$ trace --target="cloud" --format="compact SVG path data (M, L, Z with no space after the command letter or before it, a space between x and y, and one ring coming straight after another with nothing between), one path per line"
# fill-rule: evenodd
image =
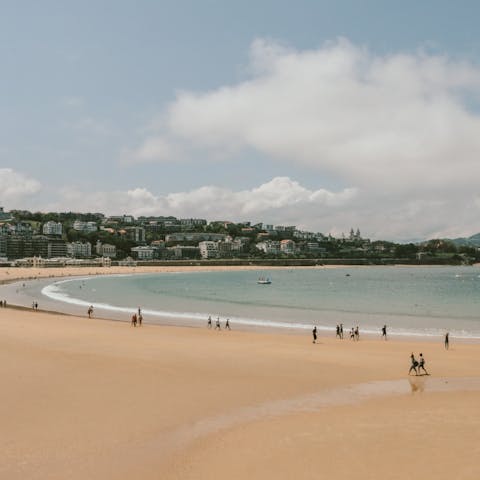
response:
M271 158L304 165L318 171L327 171L350 184L369 185L376 182L395 189L408 189L420 183L428 188L441 188L455 179L465 179L462 170L479 175L480 165L477 160L480 149L480 117L466 107L465 97L480 94L480 69L466 63L424 53L377 56L342 39L317 50L300 52L287 49L263 40L257 40L251 48L252 79L205 93L181 92L168 109L163 135L190 145L224 152L226 159L232 150L253 149ZM474 182L471 176L466 182Z
M411 238L450 232L467 233L475 228L478 211L478 179L480 175L480 112L474 108L480 98L480 67L461 59L421 51L392 53L381 55L343 39L327 43L317 49L301 51L268 40L258 39L251 44L247 79L204 92L180 91L173 102L157 116L162 120L155 124L143 144L131 152L138 161L177 162L177 151L192 159L199 158L229 161L234 153L238 159L252 151L271 162L298 167L322 178L333 178L335 183L357 192L355 207L331 209L330 228L345 229L348 224L364 226L376 235L381 234L394 238ZM296 202L296 187L275 190L276 197L272 199L262 186L249 192L262 196L263 204L283 204L283 213L288 214L295 206L298 217L307 221L307 216ZM242 205L242 212L261 211L247 199ZM207 190L225 202L224 190ZM318 196L327 199L329 194L319 190ZM318 218L311 216L310 225L318 224ZM466 207L476 214L465 213ZM332 206L324 203L326 210ZM169 146L167 155L164 146Z
M3 204L8 203L13 204L21 199L35 194L39 192L41 188L40 183L36 180L14 170L10 168L0 168L0 192L1 197L0 200Z
M345 189L339 192L332 192L324 189L310 190L287 177L276 177L270 181L249 190L236 191L216 186L204 186L190 191L171 193L164 195L156 195L144 188L137 188L126 191L86 193L68 187L62 191L62 205L74 210L80 207L81 211L98 211L98 205L102 205L102 211L108 214L130 213L136 216L147 215L172 215L180 217L198 217L213 220L221 219L239 221L245 220L283 222L290 220L299 219L298 211L303 211L305 215L304 221L308 223L308 216L313 212L320 216L322 208L337 209L352 202L357 193L355 189Z

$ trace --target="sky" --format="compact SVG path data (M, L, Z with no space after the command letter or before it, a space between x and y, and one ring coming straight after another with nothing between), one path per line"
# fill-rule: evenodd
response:
M364 237L404 242L435 238L468 236L480 232L480 71L480 4L476 1L301 0L187 1L138 0L32 1L3 1L0 22L0 205L6 210L100 212L110 215L131 214L290 225L300 229L338 236L358 227Z

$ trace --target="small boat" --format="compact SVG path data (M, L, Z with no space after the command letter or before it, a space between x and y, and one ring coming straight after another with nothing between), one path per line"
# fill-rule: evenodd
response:
M258 285L259 284L270 284L272 283L270 279L269 278L261 277L257 280Z

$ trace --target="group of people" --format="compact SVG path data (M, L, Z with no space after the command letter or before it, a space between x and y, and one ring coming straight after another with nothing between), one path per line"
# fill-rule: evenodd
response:
M38 302L34 301L33 303L32 301L32 309L34 310L38 310Z
M359 331L359 327L358 325L355 327L351 327L349 335L351 340L358 341L360 336ZM343 324L341 323L336 325L336 338L343 339L344 337L344 333Z
M2 300L1 302L0 300L0 308L6 308L7 304L7 301L6 300Z
M425 361L422 353L419 353L419 356L418 361L415 357L413 352L412 352L410 357L411 361L411 365L408 374L410 375L412 371L415 372L415 375L419 375L422 369L424 375L429 375L429 374L425 368Z
M221 330L221 324L220 319L218 316L215 323L215 330ZM213 325L211 316L209 316L207 322L207 328L211 329ZM227 330L231 330L229 319L227 317L225 324L225 329Z
M143 318L141 310L141 309L139 306L137 313L134 313L131 318L131 326L136 327L137 327L137 323L140 328L142 326Z

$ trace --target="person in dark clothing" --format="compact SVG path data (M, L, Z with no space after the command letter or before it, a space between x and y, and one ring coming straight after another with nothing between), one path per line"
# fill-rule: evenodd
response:
M317 328L315 325L312 331L313 341L312 343L316 343L317 337Z
M412 371L412 369L415 373L415 375L418 375L417 366L418 366L418 362L415 358L413 352L412 352L410 357L411 359L411 366L408 373L410 375Z

